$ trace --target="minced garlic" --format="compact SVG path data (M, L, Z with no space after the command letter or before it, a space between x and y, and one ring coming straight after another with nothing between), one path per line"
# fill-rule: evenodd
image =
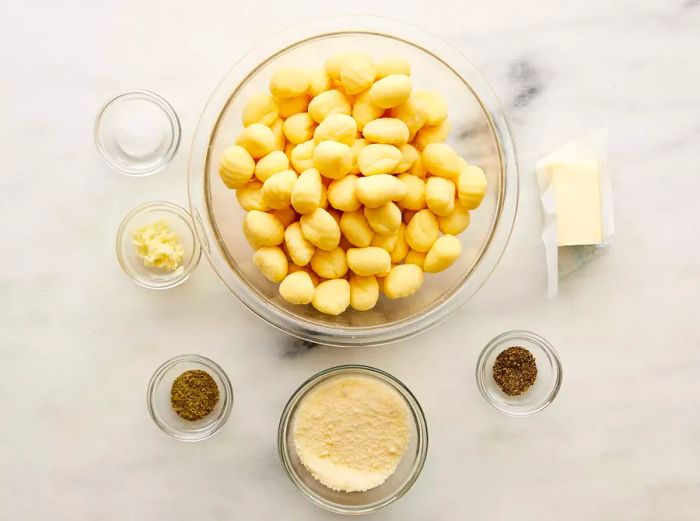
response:
M409 412L405 401L399 393L387 384L375 378L362 376L335 377L321 384L307 395L299 406L294 423L294 444L300 460L316 479L329 488L340 491L351 492L365 491L381 485L394 472L405 452L409 441Z
M132 232L132 243L138 256L146 267L153 267L169 271L174 271L179 267L183 259L184 253L184 249L176 234L172 231L165 219L160 219L149 224L143 225Z

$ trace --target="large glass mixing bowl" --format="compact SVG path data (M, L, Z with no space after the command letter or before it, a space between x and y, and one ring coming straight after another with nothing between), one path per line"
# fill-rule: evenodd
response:
M429 329L453 313L481 287L498 263L510 236L517 208L518 180L514 147L505 118L494 93L480 74L458 51L439 39L411 26L389 20L364 17L327 18L292 28L259 46L236 63L211 96L203 112L194 137L189 167L189 193L191 212L203 251L220 278L249 309L273 326L302 339L330 345L377 345L403 339ZM440 274L427 274L422 288L412 297L396 300L381 298L374 309L362 313L349 309L340 316L330 316L319 313L312 306L298 306L287 303L278 295L278 286L268 281L252 262L253 252L241 232L244 212L238 205L233 191L226 188L217 173L220 156L242 130L241 113L246 101L253 93L266 91L272 71L285 66L322 66L326 58L337 52L363 51L375 57L398 54L410 61L414 88L439 90L447 100L452 128L448 141L462 157L484 169L488 182L488 191L480 207L472 213L471 225L460 236L464 253L450 268Z

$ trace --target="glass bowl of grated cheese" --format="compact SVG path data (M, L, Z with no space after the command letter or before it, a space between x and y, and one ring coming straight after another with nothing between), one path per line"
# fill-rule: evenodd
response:
M165 289L174 287L185 281L198 264L201 256L201 249L188 212L178 205L163 201L147 202L134 209L125 216L117 232L116 251L119 262L124 272L137 284L150 289Z
M407 387L392 375L373 367L358 365L343 365L321 371L302 384L291 397L282 414L278 431L278 450L283 465L293 483L308 500L320 507L338 514L363 514L376 511L398 500L408 491L421 473L427 455L428 433L426 420L418 401Z

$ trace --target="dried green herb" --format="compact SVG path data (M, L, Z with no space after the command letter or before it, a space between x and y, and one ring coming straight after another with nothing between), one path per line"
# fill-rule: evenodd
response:
M510 396L517 396L527 391L535 382L537 375L537 370L535 358L530 351L522 347L508 347L497 356L493 368L493 378L504 393Z
M205 417L213 411L219 399L219 390L217 385L213 378L205 371L201 370L189 370L177 377L174 381L171 390L171 404L175 412L181 417L186 420L191 421L199 420Z

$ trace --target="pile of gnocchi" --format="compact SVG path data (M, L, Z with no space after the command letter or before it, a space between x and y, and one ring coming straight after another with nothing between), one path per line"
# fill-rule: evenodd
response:
M457 237L470 224L470 212L479 206L486 192L486 177L479 167L467 164L445 141L450 129L446 102L438 92L413 90L409 62L396 56L375 60L363 53L347 53L329 58L322 69L283 68L275 72L269 81L269 92L252 95L241 113L244 130L220 158L219 175L228 188L235 189L238 202L245 211L244 234L254 251L253 262L270 281L279 284L280 297L293 304L314 306L319 312L338 316L349 307L362 312L375 307L381 291L389 300L411 296L423 285L424 273L440 272L454 263L462 252Z

